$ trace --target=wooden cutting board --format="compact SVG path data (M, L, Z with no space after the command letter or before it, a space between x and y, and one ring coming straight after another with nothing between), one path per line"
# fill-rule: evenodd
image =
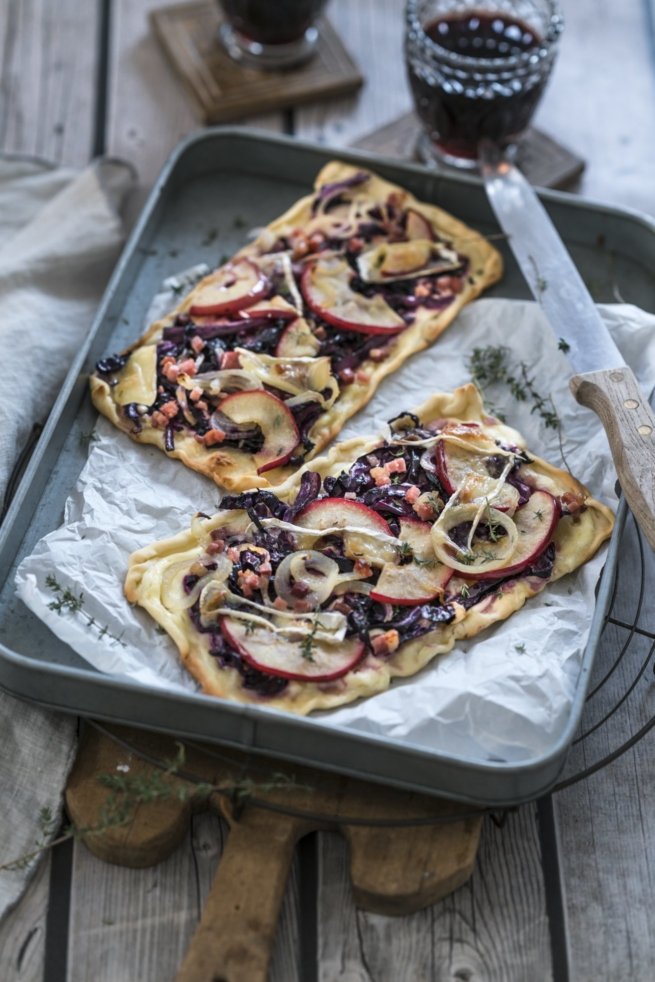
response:
M85 837L88 848L104 861L132 867L152 866L166 858L184 839L192 810L210 806L229 822L230 833L200 922L176 979L181 982L265 982L279 913L296 844L305 834L324 829L339 831L349 843L354 903L368 910L387 915L405 915L431 905L464 883L471 875L477 851L482 818L470 808L458 804L222 748L192 744L185 747L184 762L173 774L163 775L171 791L159 801L137 805L126 824ZM69 816L79 829L99 826L110 792L98 779L99 775L128 775L132 778L162 779L162 770L153 763L173 760L178 747L173 738L124 727L85 725L77 758L67 784L66 799ZM195 802L187 796L193 780L217 788Z

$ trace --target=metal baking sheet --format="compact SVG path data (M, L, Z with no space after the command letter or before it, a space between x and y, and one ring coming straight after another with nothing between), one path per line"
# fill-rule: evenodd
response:
M319 146L239 128L217 128L188 139L173 153L153 190L112 277L84 349L79 352L20 485L0 534L0 568L5 572L0 593L0 684L10 692L53 708L240 747L428 793L489 805L506 805L534 798L556 781L578 723L611 592L618 551L620 520L610 547L568 727L546 755L525 765L470 761L375 736L330 728L328 738L319 720L225 702L218 713L214 697L168 693L97 672L57 638L14 596L15 567L41 537L62 523L65 499L72 491L86 459L86 440L97 418L87 394L87 376L102 353L127 346L141 331L144 314L162 279L180 269L234 252L243 242L244 228L267 223L308 190L318 169L336 153ZM576 199L558 192L543 192L543 199L597 302L624 301L655 312L655 224L646 216ZM499 231L477 178L436 176L423 168L353 151L338 150L339 158L369 166L423 198L441 205L489 235ZM526 299L529 293L504 242L505 278L487 295Z

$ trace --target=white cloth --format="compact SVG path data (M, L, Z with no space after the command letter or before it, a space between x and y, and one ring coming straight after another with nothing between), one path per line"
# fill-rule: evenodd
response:
M123 233L118 209L134 178L130 168L120 161L98 160L79 174L34 160L0 158L0 337L5 355L15 373L15 385L0 388L0 502L4 497L8 479L35 422L44 421L64 379L71 360L92 323L94 312L120 249ZM0 691L0 867L31 851L42 838L42 810L47 808L55 820L60 814L64 784L75 753L76 720L23 703ZM38 862L37 857L21 868L0 872L0 919L17 902ZM20 397L20 412L16 412L16 399ZM12 367L11 352L18 359Z

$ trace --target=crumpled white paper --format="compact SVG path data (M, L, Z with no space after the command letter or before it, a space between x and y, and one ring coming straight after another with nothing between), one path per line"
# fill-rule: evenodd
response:
M180 668L175 647L143 610L130 607L121 594L129 553L157 539L168 537L187 527L195 511L213 512L220 496L212 482L165 458L160 451L133 443L101 418L75 493L67 503L64 525L46 536L19 568L17 581L20 597L50 628L100 671L118 674L147 685L197 692L195 682ZM546 753L558 739L568 719L594 607L594 588L604 561L604 549L582 569L547 588L510 619L436 660L413 679L395 682L389 691L340 709L315 715L327 728L336 725L385 736L435 751L457 754L472 761L502 760L525 763ZM561 421L564 454L573 471L602 501L615 506L615 474L604 433L595 415L576 404L567 387L571 369L537 306L528 302L486 299L467 307L434 347L412 358L396 375L384 382L369 405L344 430L343 437L381 432L388 417L421 403L431 392L451 388L470 379L465 357L475 346L507 345L512 366L524 361L540 395L551 397ZM655 317L628 305L611 305L600 310L621 351L648 393L655 378ZM526 438L531 451L561 466L560 436L531 411L533 402L517 402L502 386L488 391L488 398ZM54 596L46 581L49 575L84 598L83 611L59 613L49 608Z

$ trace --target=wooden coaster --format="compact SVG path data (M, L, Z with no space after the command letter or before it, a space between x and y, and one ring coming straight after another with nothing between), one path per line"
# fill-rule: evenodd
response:
M585 165L584 160L539 130L531 127L519 142L516 163L533 185L560 189L570 188L583 172ZM419 160L416 149L421 127L415 112L410 112L355 142L352 146L384 155L409 160ZM456 169L434 162L434 169L444 173L462 173Z
M225 52L217 38L221 16L217 0L205 0L195 3L186 3L153 11L150 16L153 27L167 55L196 103L204 123L213 124L300 104L348 94L359 88L363 81L361 74L327 19L322 20L320 37L314 57L305 65L285 71L260 71L240 65Z

